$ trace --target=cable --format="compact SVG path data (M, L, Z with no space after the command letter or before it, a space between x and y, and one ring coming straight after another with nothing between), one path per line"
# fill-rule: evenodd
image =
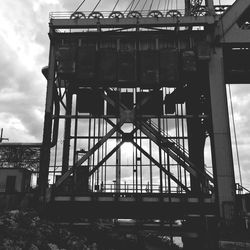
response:
M129 12L132 11L133 6L135 2L135 0L132 0L131 4L132 2Z
M157 9L158 11L160 6L161 1L162 0L158 0L158 4Z
M117 1L114 6L112 10L112 13L114 11L118 4L120 0L117 0Z
M169 0L167 0L167 6L166 10L169 10L169 4L170 4Z
M79 10L86 0L83 0L81 3L74 12L73 14L77 12Z
M94 12L102 0L99 0L98 2L92 11L93 12Z
M151 3L149 10L150 11L151 11L154 0L152 0Z
M232 102L232 97L230 84L228 85L230 102L231 110L232 120L233 126L234 138L235 142L236 154L237 158L237 162L239 170L240 185L242 186L242 176L241 171L240 160L238 146L236 130L234 115L233 103Z
M136 5L135 6L133 10L135 11L137 7L141 0L138 0Z
M134 0L132 0L128 6L125 10L124 13L126 13L129 9L133 1Z
M141 12L143 11L146 5L148 0L145 0L145 1L142 7Z

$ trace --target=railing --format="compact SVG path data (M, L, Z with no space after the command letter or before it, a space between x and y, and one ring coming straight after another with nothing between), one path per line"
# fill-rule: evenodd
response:
M173 15L184 16L185 12L184 8L181 10L160 11L155 10L149 11L112 11L114 12L108 11L97 11L93 12L89 11L80 12L74 12L70 11L66 12L52 12L49 14L49 18L52 19L74 19L95 18L133 18L154 17L162 17L169 16Z
M250 193L250 190L249 190L238 183L235 184L236 192L238 194L243 194Z
M163 138L166 137L170 143L173 143L188 159L189 157L189 151L175 139L170 138L172 137L172 136L168 134L165 130L159 129L159 127L153 122L147 121L148 125L152 125L150 126L152 127L159 132L159 133ZM211 177L214 175L209 171L208 170L206 164L204 164L205 170L207 174Z
M189 16L204 16L211 15L211 14L207 7L203 6L200 6L200 8L194 10L187 14L184 9L162 10L146 10L138 11L140 10L126 11L83 11L85 12L79 11L75 12L71 11L61 12L50 12L49 15L49 19L83 19L87 18L91 19L96 18L140 18L150 17L152 18L167 17L181 17L186 15ZM231 5L218 5L214 7L216 15L220 15L224 13L230 6Z
M91 190L94 192L115 193L113 192L122 193L150 193L177 193L185 193L185 191L183 191L183 189L177 186L171 186L170 188L166 186L162 186L162 190L160 186L161 185L156 184L150 185L149 183L147 184L140 184L134 185L136 184L130 184L124 183L119 185L117 184L112 184L98 185L98 189L97 187L96 190Z

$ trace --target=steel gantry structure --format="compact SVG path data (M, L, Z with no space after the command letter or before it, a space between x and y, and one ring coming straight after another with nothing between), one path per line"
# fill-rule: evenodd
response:
M169 235L175 234L172 224L175 220L183 220L182 235L185 249L216 249L218 229L231 223L236 214L235 195L235 185L225 84L238 83L250 83L250 65L242 62L249 57L250 32L249 27L250 1L238 0L231 6L215 6L212 0L202 1L193 1L185 0L185 10L153 10L140 12L136 10L105 12L94 11L90 12L50 13L50 50L49 65L42 70L47 80L47 90L43 141L38 182L41 198L46 204L46 211L59 220L80 220L80 218L133 218L142 221L159 219L166 222L170 226ZM206 165L205 160L211 154L210 164Z

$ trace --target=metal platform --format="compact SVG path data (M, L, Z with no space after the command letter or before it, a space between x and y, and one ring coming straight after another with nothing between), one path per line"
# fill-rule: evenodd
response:
M51 215L53 219L56 217L71 220L75 218L117 218L140 219L146 218L151 219L183 219L187 217L201 217L199 216L215 217L216 211L215 202L213 198L208 196L201 198L184 195L170 195L136 194L100 193L93 193L93 194L73 196L75 195L58 195L52 196L50 201L47 205L47 209L46 213Z
M39 178L40 193L46 207L45 212L58 221L74 221L78 218L112 218L176 220L181 219L185 220L188 228L196 233L198 239L193 240L192 235L184 235L186 249L215 249L218 225L224 225L233 220L236 213L236 199L234 171L225 83L249 83L250 65L241 63L242 55L248 60L250 35L249 19L250 1L238 0L230 7L214 6L212 0L205 1L206 7L199 5L203 2L186 0L185 12L181 11L141 13L137 12L121 13L92 12L50 13L50 36L51 43L49 65L43 72L48 82L43 141ZM208 166L205 161L207 152L211 153L210 166L211 174L207 170ZM121 193L122 185L132 187ZM115 186L107 191L101 187ZM63 138L63 146L58 142L58 138ZM212 220L208 228L205 219ZM159 187L155 193L154 185ZM182 191L173 193L174 189Z

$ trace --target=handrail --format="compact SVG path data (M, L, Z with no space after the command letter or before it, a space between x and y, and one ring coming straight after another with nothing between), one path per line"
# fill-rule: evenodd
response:
M122 183L119 185L118 186L115 182L114 184L100 184L98 190L93 190L91 189L92 192L97 192L110 193L114 192L123 193L149 193L147 194L154 193L161 193L160 188L160 184L154 184L150 185L149 183L147 184L138 185L136 189L135 184L129 183ZM172 185L170 188L167 186L163 186L162 189L162 193L185 193L183 189L177 186L173 187ZM152 190L151 188L152 186Z
M146 122L147 124L152 126L158 133L159 131L159 135L164 136L162 137L167 137L168 141L170 141L170 143L172 143L187 157L185 158L189 158L189 151L184 148L181 144L177 142L178 141L171 138L171 137L165 130L159 129L159 127L152 121L147 120ZM211 172L207 170L207 166L208 165L204 164L205 170L208 175L212 178L212 176L213 176Z
M244 191L248 193L250 193L250 190L249 190L241 185L242 184L237 183L235 184L236 192L238 191L238 194L242 194L243 191L244 193Z
M178 16L185 16L185 10L183 9L175 9L171 10L169 9L167 10L147 10L139 11L137 12L141 14L140 15L136 15L135 18L146 18L151 17L149 18L169 17L175 17L175 15L169 15L169 13L178 13ZM74 16L75 12L73 11L66 11L62 12L50 12L49 15L49 19L74 19ZM103 18L126 18L130 12L131 11L124 11L120 10L123 15L111 15L113 11L107 11L103 10L105 11L97 11L103 15ZM231 6L229 5L215 5L215 12L217 15L221 15ZM76 19L84 17L88 18L92 11L88 11L80 12L82 11L77 11ZM199 14L199 16L206 15L207 15L207 12L205 6L201 6L198 10ZM195 15L197 14L195 13L191 13L193 14L189 14L190 16ZM118 13L118 11L115 12ZM154 15L151 14L154 13Z

